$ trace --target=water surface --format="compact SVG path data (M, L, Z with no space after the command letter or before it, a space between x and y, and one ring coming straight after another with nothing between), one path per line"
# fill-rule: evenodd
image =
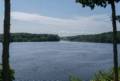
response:
M112 53L113 55L112 48L112 44L96 43L92 43L74 42L30 42L26 43L22 42L24 43L12 43L10 46L10 62L12 66L16 73L15 74L16 80L26 80L24 81L33 80L47 80L52 81L57 80L64 81L68 81L70 75L74 75L80 77L84 80L87 81L93 77L94 73L100 70L108 70L113 66ZM0 51L2 51L2 46L0 43ZM120 50L120 44L118 47L118 50ZM0 52L0 56L2 53L3 52ZM120 56L120 51L119 54ZM120 59L119 60L120 62Z

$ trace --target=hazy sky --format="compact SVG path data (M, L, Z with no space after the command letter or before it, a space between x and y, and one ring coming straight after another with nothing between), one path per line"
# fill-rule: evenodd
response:
M11 32L19 32L38 33L45 33L58 34L63 36L68 35L69 35L88 34L106 32L106 31L110 31L112 30L111 19L111 9L109 5L106 9L97 7L95 10L91 10L90 8L81 8L83 7L79 4L75 3L75 0L11 0L12 2L12 11L11 15L12 19L11 26ZM0 0L0 33L2 33L3 29L3 12L4 14L3 1L5 0ZM116 5L117 7L117 14L120 14L120 3ZM120 31L120 25L118 22L118 28Z

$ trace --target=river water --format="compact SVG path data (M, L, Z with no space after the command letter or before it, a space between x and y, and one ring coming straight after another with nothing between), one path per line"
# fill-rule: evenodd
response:
M25 42L21 43L12 43L10 46L10 59L11 67L15 70L15 74L16 80L29 81L52 81L69 81L70 74L71 75L73 75L79 77L85 81L87 81L93 78L93 75L100 70L109 70L113 65L113 59L112 61L113 55L112 48L112 44L96 43L78 42L26 42L28 43ZM2 44L0 44L0 55L2 55ZM118 45L119 54L119 58L120 56L120 45ZM119 59L120 62L120 58Z

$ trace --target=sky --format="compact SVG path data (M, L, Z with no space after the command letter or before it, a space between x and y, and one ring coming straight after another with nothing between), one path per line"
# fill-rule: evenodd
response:
M40 33L54 34L58 34L61 36L79 35L84 34L93 34L105 32L112 31L111 18L111 8L108 4L107 8L103 8L97 7L93 10L92 11L89 7L83 8L80 4L75 2L75 0L11 0L11 4L12 8L11 13L11 31L12 33L16 32L17 33L22 32L31 33L35 33L42 34ZM3 17L4 11L4 0L0 0L0 33L3 33L3 23L4 15ZM116 4L116 8L117 14L120 14L120 3L118 4ZM120 30L120 25L117 21L118 30Z

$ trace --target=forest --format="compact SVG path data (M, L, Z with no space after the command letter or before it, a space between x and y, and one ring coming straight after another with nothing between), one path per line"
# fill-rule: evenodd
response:
M36 42L49 41L60 41L60 37L58 35L52 34L37 34L23 33L12 33L10 36L10 42ZM0 36L0 42L2 42L3 35L1 33Z
M104 43L112 43L113 37L112 35L114 34L111 32L107 32L105 33L98 34L84 35L70 36L66 37L62 37L62 40L72 41L83 42L91 42ZM120 31L118 31L117 40L118 43L120 43Z

